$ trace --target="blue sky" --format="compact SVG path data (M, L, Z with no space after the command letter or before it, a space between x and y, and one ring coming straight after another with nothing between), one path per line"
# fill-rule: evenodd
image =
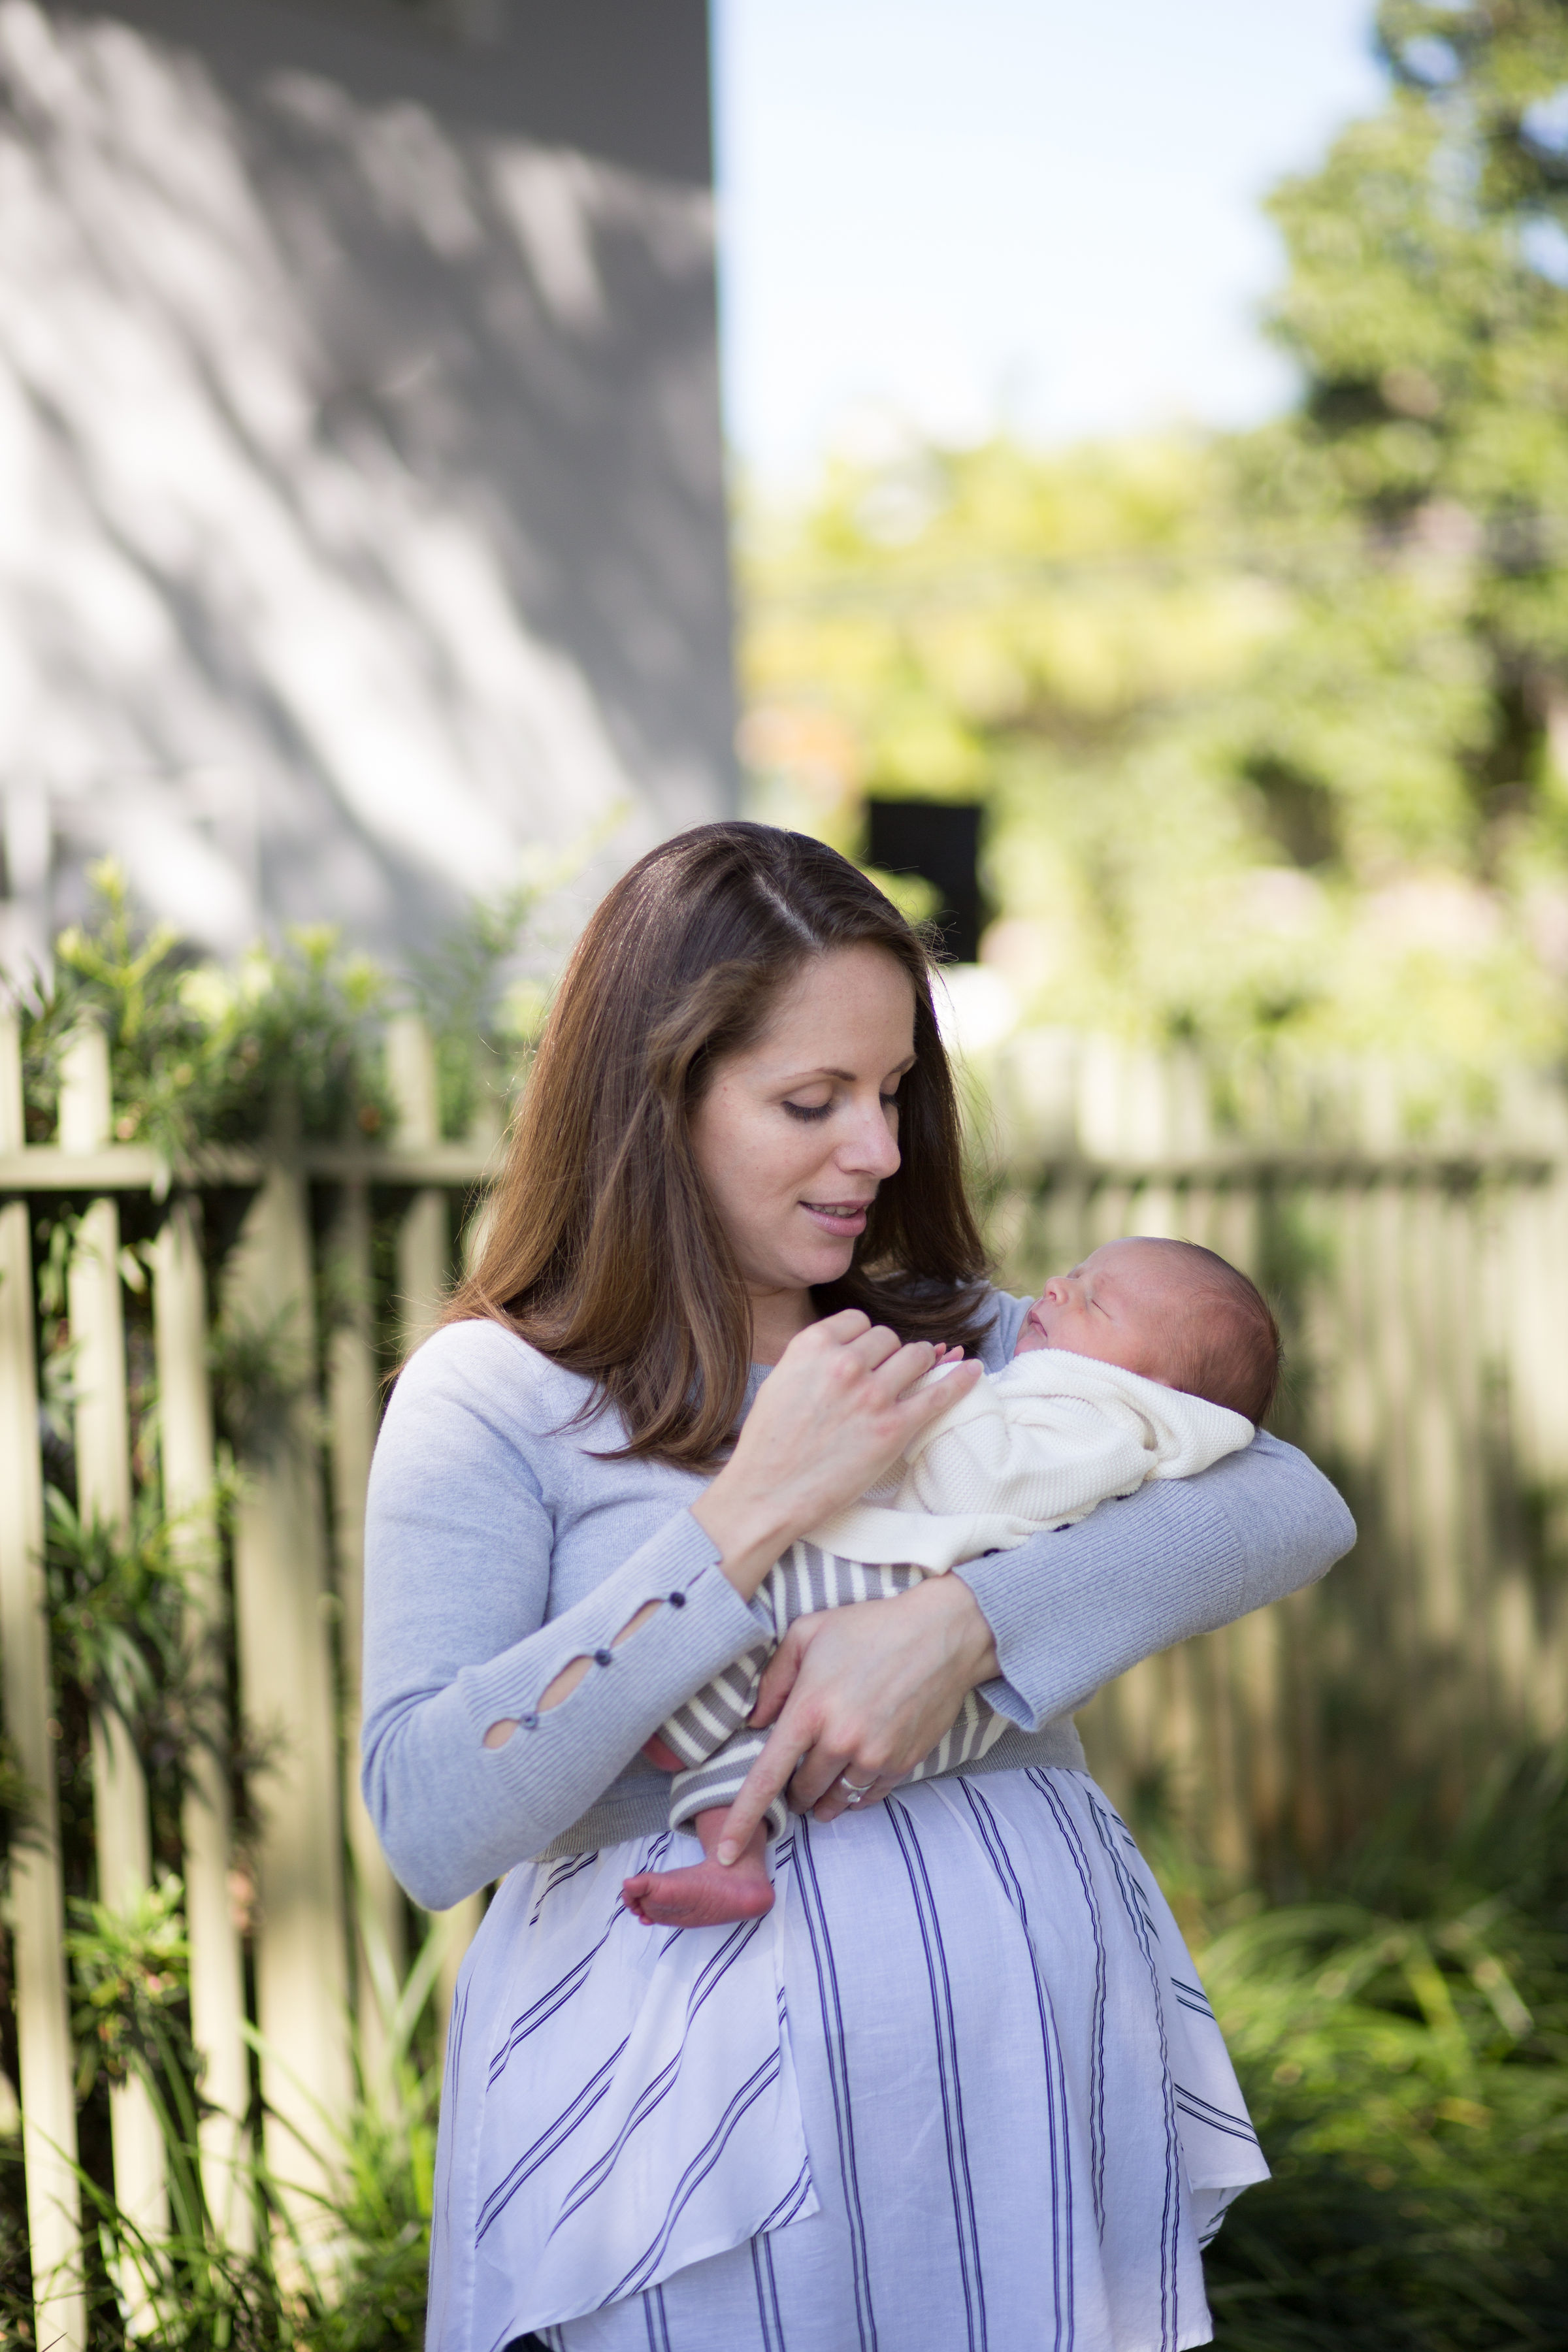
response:
M1289 371L1258 332L1256 315L1281 273L1280 247L1258 202L1281 174L1312 164L1339 124L1379 103L1383 82L1369 50L1371 0L714 0L725 397L731 443L764 481L800 478L829 438L874 433L889 415L953 438L976 436L1000 417L1045 440L1184 419L1231 425L1261 418L1289 397Z

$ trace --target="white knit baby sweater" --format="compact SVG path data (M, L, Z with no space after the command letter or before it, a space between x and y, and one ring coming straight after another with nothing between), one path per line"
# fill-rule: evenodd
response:
M1063 1350L1046 1349L1025 1354L990 1375L921 1433L890 1470L858 1501L816 1528L806 1540L845 1559L871 1562L903 1561L939 1572L985 1552L1017 1546L1043 1528L1059 1528L1085 1517L1102 1500L1131 1494L1148 1479L1186 1478L1249 1444L1255 1428L1243 1415L1110 1364ZM927 1376L932 1381L949 1377L945 1368Z

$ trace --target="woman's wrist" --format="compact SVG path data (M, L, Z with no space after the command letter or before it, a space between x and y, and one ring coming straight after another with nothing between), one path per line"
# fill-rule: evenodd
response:
M719 1551L721 1570L744 1601L752 1600L776 1560L800 1531L774 1499L753 1494L736 1481L726 1486L729 1470L722 1471L690 1507L692 1517Z
M950 1573L927 1577L905 1600L906 1605L916 1603L943 1628L953 1664L963 1670L967 1688L998 1678L1000 1667L992 1629L973 1592L961 1578Z

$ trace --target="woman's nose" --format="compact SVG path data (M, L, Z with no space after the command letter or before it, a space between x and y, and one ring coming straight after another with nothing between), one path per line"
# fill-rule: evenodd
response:
M879 1097L876 1104L857 1118L853 1131L841 1147L838 1160L845 1172L870 1173L879 1180L891 1176L900 1165L900 1155Z

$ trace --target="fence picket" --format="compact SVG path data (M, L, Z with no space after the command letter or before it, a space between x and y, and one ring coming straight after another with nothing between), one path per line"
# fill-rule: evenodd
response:
M340 1776L314 1386L316 1352L310 1227L303 1181L279 1160L271 1169L251 1205L229 1272L228 1309L258 1331L287 1336L289 1394L280 1402L281 1429L265 1459L247 1465L235 1529L236 1633L241 1704L247 1725L273 1743L259 1790L256 1978L266 2157L297 2229L308 2238L322 2226L311 2193L325 2190L332 2178L331 2133L351 2105L347 1952L338 1797Z
M119 1205L111 1197L92 1201L80 1220L68 1275L68 1312L72 1349L78 1507L82 1517L126 1536L132 1513ZM91 1759L99 1898L107 1907L130 1916L152 1884L151 1827L146 1780L131 1726L111 1703L102 1702L90 1713ZM169 2210L163 2138L148 2085L134 2074L110 2087L115 2199L140 2231L152 2240L167 2233ZM107 1144L113 1126L108 1044L100 1028L87 1025L76 1031L62 1055L58 1143L63 1152L92 1153ZM132 2334L143 2332L153 2314L146 2284L128 2262L119 2283Z
M440 1191L426 1190L414 1193L400 1223L397 1238L397 1279L401 1348L406 1353L435 1329L451 1274L452 1234L448 1197ZM399 1140L412 1146L428 1146L440 1141L437 1068L429 1031L416 1015L400 1015L388 1025L387 1071L397 1111ZM461 1963L483 1916L484 1897L477 1893L439 1916L442 1943L436 1993L443 2042Z
M248 2251L254 2240L253 2207L242 2169L248 2149L249 2074L246 2043L243 1956L230 1885L232 1829L226 1750L229 1728L226 1690L228 1611L220 1575L213 1502L216 1465L208 1369L206 1286L201 1255L199 1200L186 1196L173 1206L154 1244L153 1303L163 1502L175 1522L172 1541L188 1579L188 1632L205 1685L206 1738L196 1743L188 1760L189 1783L182 1811L193 2036L205 2062L201 2093L207 2107L199 2123L204 2187L209 2214L219 2237L237 2251Z
M371 1234L367 1189L361 1183L344 1186L331 1240L335 1262L336 1318L327 1339L327 1363L334 1545L341 1617L344 1697L343 1799L354 1895L355 2012L361 2060L368 2087L381 2086L386 2060L385 2027L405 1965L405 1903L377 1840L361 1793L359 1766L365 1491L377 1420L377 1387L373 1321Z
M84 2352L88 2325L79 2273L81 2246L75 2074L66 1980L53 1686L42 1564L43 1515L29 1213L25 1199L0 1205L0 1654L6 1730L20 1769L34 1793L33 1834L12 1846L9 1910L18 2042L23 2156L37 2344ZM19 1035L15 1016L0 1009L0 1151L21 1151L25 1141Z

